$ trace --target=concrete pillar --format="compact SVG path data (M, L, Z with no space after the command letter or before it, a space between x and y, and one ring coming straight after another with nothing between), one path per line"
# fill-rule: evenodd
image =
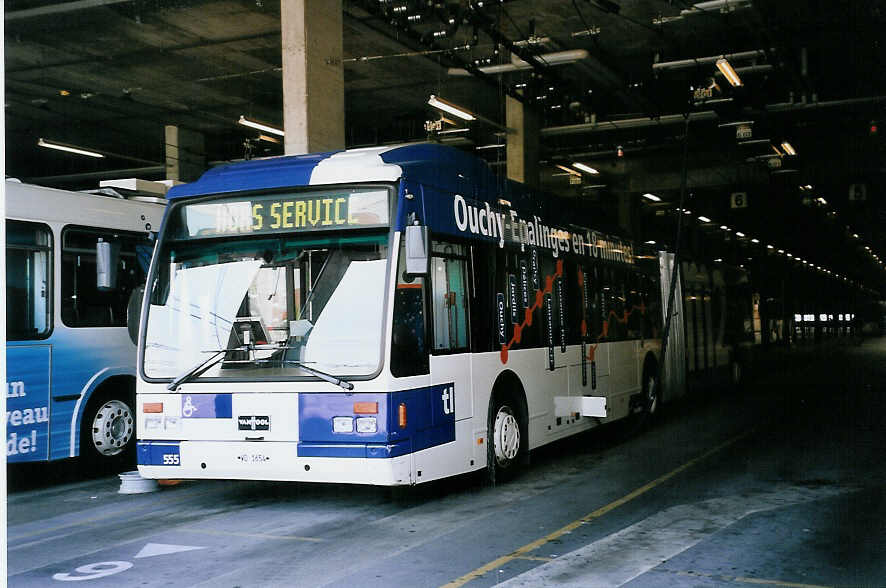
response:
M342 0L281 0L282 64L283 68L284 150L287 155L343 149L345 145L344 118L344 88L342 54Z
M513 180L518 181L536 189L539 184L539 124L537 114L515 98L508 96L506 100L506 126L513 131L508 133L506 137L507 147L507 178Z
M636 210L636 193L615 189L610 192L616 214L615 216L619 228L624 235L632 236L636 234L636 224L635 220Z
M165 153L166 179L187 182L196 180L206 169L204 138L202 134L172 125L165 125Z

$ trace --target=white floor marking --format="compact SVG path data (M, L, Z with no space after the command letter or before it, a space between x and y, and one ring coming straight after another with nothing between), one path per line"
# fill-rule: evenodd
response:
M847 491L839 488L805 488L787 487L780 491L747 496L732 496L672 507L622 530L508 580L500 585L511 587L531 587L555 585L559 587L618 587L654 568L751 514L831 497Z
M205 549L205 546L194 546L154 543L147 543L139 552L135 557L136 559L176 553L201 549Z

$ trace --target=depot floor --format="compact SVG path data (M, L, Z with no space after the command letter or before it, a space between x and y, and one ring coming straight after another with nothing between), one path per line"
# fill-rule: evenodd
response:
M492 488L472 476L398 492L382 488L251 482L184 482L152 494L120 495L116 476L84 478L71 463L8 469L8 586L45 586L67 581L110 586L582 586L678 587L715 586L886 586L886 464L881 456L886 445L886 339L872 339L862 345L810 354L776 371L755 374L750 386L737 393L711 391L668 406L653 428L627 437L623 428L602 429L534 452L530 467L514 481Z

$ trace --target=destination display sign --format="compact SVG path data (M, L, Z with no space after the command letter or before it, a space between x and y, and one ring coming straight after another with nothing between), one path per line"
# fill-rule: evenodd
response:
M592 230L572 226L565 228L549 225L539 216L521 217L515 209L494 207L488 203L471 200L455 193L452 198L451 214L441 206L440 212L442 221L439 228L446 232L499 242L502 246L506 243L532 247L534 254L535 249L550 251L554 257L568 253L621 264L634 265L636 261L632 244L628 241ZM536 273L535 259L529 277L534 280Z
M296 232L389 226L389 190L375 188L363 189L327 190L311 192L254 195L246 198L228 198L186 205L181 208L177 220L180 224L175 234L177 238L196 238L288 232Z

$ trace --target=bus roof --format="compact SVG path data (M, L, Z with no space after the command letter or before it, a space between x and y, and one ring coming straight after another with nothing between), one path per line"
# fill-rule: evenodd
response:
M36 221L66 223L123 230L144 231L148 223L154 231L160 228L165 206L161 204L143 202L100 195L62 190L7 180L5 184L5 218Z
M482 160L457 149L433 143L412 144L364 148L313 154L276 157L241 162L217 167L206 172L195 182L174 187L166 194L169 200L203 195L231 193L245 191L281 189L291 187L366 182L391 182L404 178L477 198L488 188L495 186L495 177Z

